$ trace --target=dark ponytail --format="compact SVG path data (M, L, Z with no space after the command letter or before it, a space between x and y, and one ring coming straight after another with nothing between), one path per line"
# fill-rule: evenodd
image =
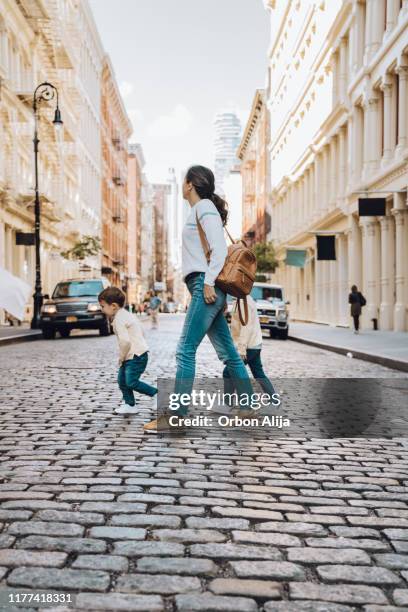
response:
M216 207L220 215L224 227L227 223L228 211L228 205L225 200L215 193L215 180L213 172L204 166L197 165L189 168L186 174L186 181L192 184L200 198L205 199L210 199Z

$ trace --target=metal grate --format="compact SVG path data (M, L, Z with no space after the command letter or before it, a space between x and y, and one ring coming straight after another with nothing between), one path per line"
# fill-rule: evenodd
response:
M56 304L57 310L58 312L65 313L75 312L82 311L80 312L87 311L88 304L86 303L62 303L60 304Z

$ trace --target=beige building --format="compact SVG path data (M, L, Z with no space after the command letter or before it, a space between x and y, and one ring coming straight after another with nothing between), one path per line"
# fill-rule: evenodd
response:
M128 180L127 184L128 192L127 238L128 256L127 254L128 270L128 299L129 303L134 304L139 303L140 299L141 275L141 218L142 196L142 175L145 162L142 148L139 143L133 143L129 145L128 154Z
M341 325L349 325L348 291L352 284L357 284L367 298L367 305L363 310L363 326L371 327L375 318L384 330L408 330L408 200L408 0L349 0L311 1L264 0L271 17L271 38L267 85L267 99L270 112L271 232L281 262L274 279L285 286L292 318ZM358 197L386 197L386 215L378 217L358 217ZM318 234L335 236L336 261L321 261L316 258L316 238ZM306 252L304 265L300 267L284 264L292 249Z
M114 286L119 287L127 293L128 281L128 140L132 132L132 127L123 104L112 65L109 57L105 56L102 72L101 106L102 130L102 239L102 271Z
M265 93L264 89L258 89L255 94L250 113L238 151L237 156L241 160L240 169L242 180L242 204L243 208L242 221L242 233L249 244L265 242L270 229L270 218L268 202L270 189L269 158L268 144L270 135L269 112L265 100Z
M34 281L34 246L16 246L16 232L33 232L34 218L34 169L33 136L34 128L32 104L34 90L38 84L48 80L58 88L63 127L58 133L52 124L55 100L40 103L39 118L39 185L41 201L41 254L43 293L50 293L58 280L78 274L79 264L61 258L60 252L72 247L82 234L100 234L100 197L94 195L100 193L100 74L103 51L87 1L62 0L58 5L50 0L19 2L15 0L0 0L0 79L1 85L0 108L0 243L0 264L32 285ZM86 263L100 271L99 257ZM26 313L30 317L30 305Z

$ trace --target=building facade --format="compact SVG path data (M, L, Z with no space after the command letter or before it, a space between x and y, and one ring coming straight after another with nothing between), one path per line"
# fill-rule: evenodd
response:
M269 113L265 100L265 93L264 89L258 89L255 94L250 113L237 154L241 161L240 168L242 179L242 233L249 244L265 242L270 230L269 194L270 190L269 159L269 138L270 134Z
M62 0L57 4L50 0L27 2L12 0L2 0L0 16L0 131L2 135L0 139L0 265L33 286L35 266L34 247L16 245L16 233L32 233L34 228L34 206L33 97L36 87L47 80L57 87L63 126L58 132L52 123L56 99L38 102L38 122L39 152L38 157L41 210L41 241L40 248L43 292L50 294L58 280L81 274L81 263L62 257L61 252L71 249L83 235L100 235L100 190L101 186L100 139L100 75L103 50L87 1ZM89 270L100 274L100 257L94 257L84 262ZM28 304L26 316L30 318L32 305Z
M232 167L234 167L238 162L236 155L237 150L240 143L241 131L241 124L239 118L233 110L225 110L216 114L214 121L214 169L216 190L220 195L224 195L224 181Z
M149 291L153 290L154 282L155 248L154 223L153 198L153 189L147 178L146 174L143 172L142 177L141 200L141 210L140 219L141 223L140 236L140 245L139 249L140 255L140 276L139 301L143 301Z
M81 213L80 226L75 228L80 236L93 236L102 239L102 175L103 171L102 158L102 100L101 96L102 86L102 70L104 62L105 54L89 4L87 0L75 3L75 11L78 34L79 52L78 63L71 75L71 85L64 98L64 116L71 100L79 99L78 136L73 145L77 150L79 181L79 205ZM88 272L99 276L101 272L101 254L88 258L87 263Z
M171 186L168 184L162 184L154 183L152 186L153 208L153 231L154 253L154 262L153 287L158 282L162 288L160 291L162 298L166 298L168 287L168 216L169 197L171 192Z
M291 318L341 325L349 325L348 291L355 283L367 298L367 305L363 310L363 327L373 327L374 319L383 330L408 330L407 306L408 298L408 213L407 191L408 177L408 55L408 2L404 0L336 0L312 2L264 0L271 17L271 39L267 85L267 97L270 114L271 232L280 261L275 278L284 285L291 304ZM358 217L358 200L361 196L386 198L386 215L378 217ZM334 235L336 259L328 262L317 259L316 239L318 235ZM293 249L306 252L304 264L300 266L286 265L287 253Z
M138 304L140 300L141 272L141 232L142 182L142 175L145 162L141 145L137 143L133 143L129 145L128 154L128 180L127 184L128 190L127 240L128 250L127 262L128 268L128 301L132 304Z
M105 56L102 73L101 105L102 109L102 193L102 273L109 278L113 285L120 287L127 293L128 278L128 140L132 132L131 124L124 107L109 57Z
M66 20L66 30L62 29L62 16L51 2L18 3L14 0L3 0L0 18L0 80L1 84L0 105L0 232L0 265L33 286L35 266L34 246L17 246L15 237L18 232L30 233L34 232L34 207L33 96L35 88L45 80L58 87L61 109L71 83L70 75L74 68L79 51L76 37L71 35L77 31L77 22L74 4L68 0L62 3ZM76 124L81 99L63 115L64 127L58 132L53 128L52 121L56 98L49 102L41 101L38 112L39 160L39 181L41 205L41 268L44 293L50 293L58 280L74 274L78 271L78 264L62 259L60 252L73 246L80 219L79 195L80 189L77 160L73 147L78 131ZM47 19L50 26L43 31L40 24ZM31 303L27 309L27 319L31 316Z

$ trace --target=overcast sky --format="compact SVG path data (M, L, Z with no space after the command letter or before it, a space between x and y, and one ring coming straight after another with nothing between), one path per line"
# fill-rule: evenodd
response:
M264 86L267 50L269 42L269 22L262 0L90 0L91 5L104 47L110 55L127 110L135 129L131 140L142 144L147 162L146 171L151 181L166 180L169 166L174 166L178 172L195 162L213 167L213 120L215 112L224 108L235 107L244 123L256 88Z

